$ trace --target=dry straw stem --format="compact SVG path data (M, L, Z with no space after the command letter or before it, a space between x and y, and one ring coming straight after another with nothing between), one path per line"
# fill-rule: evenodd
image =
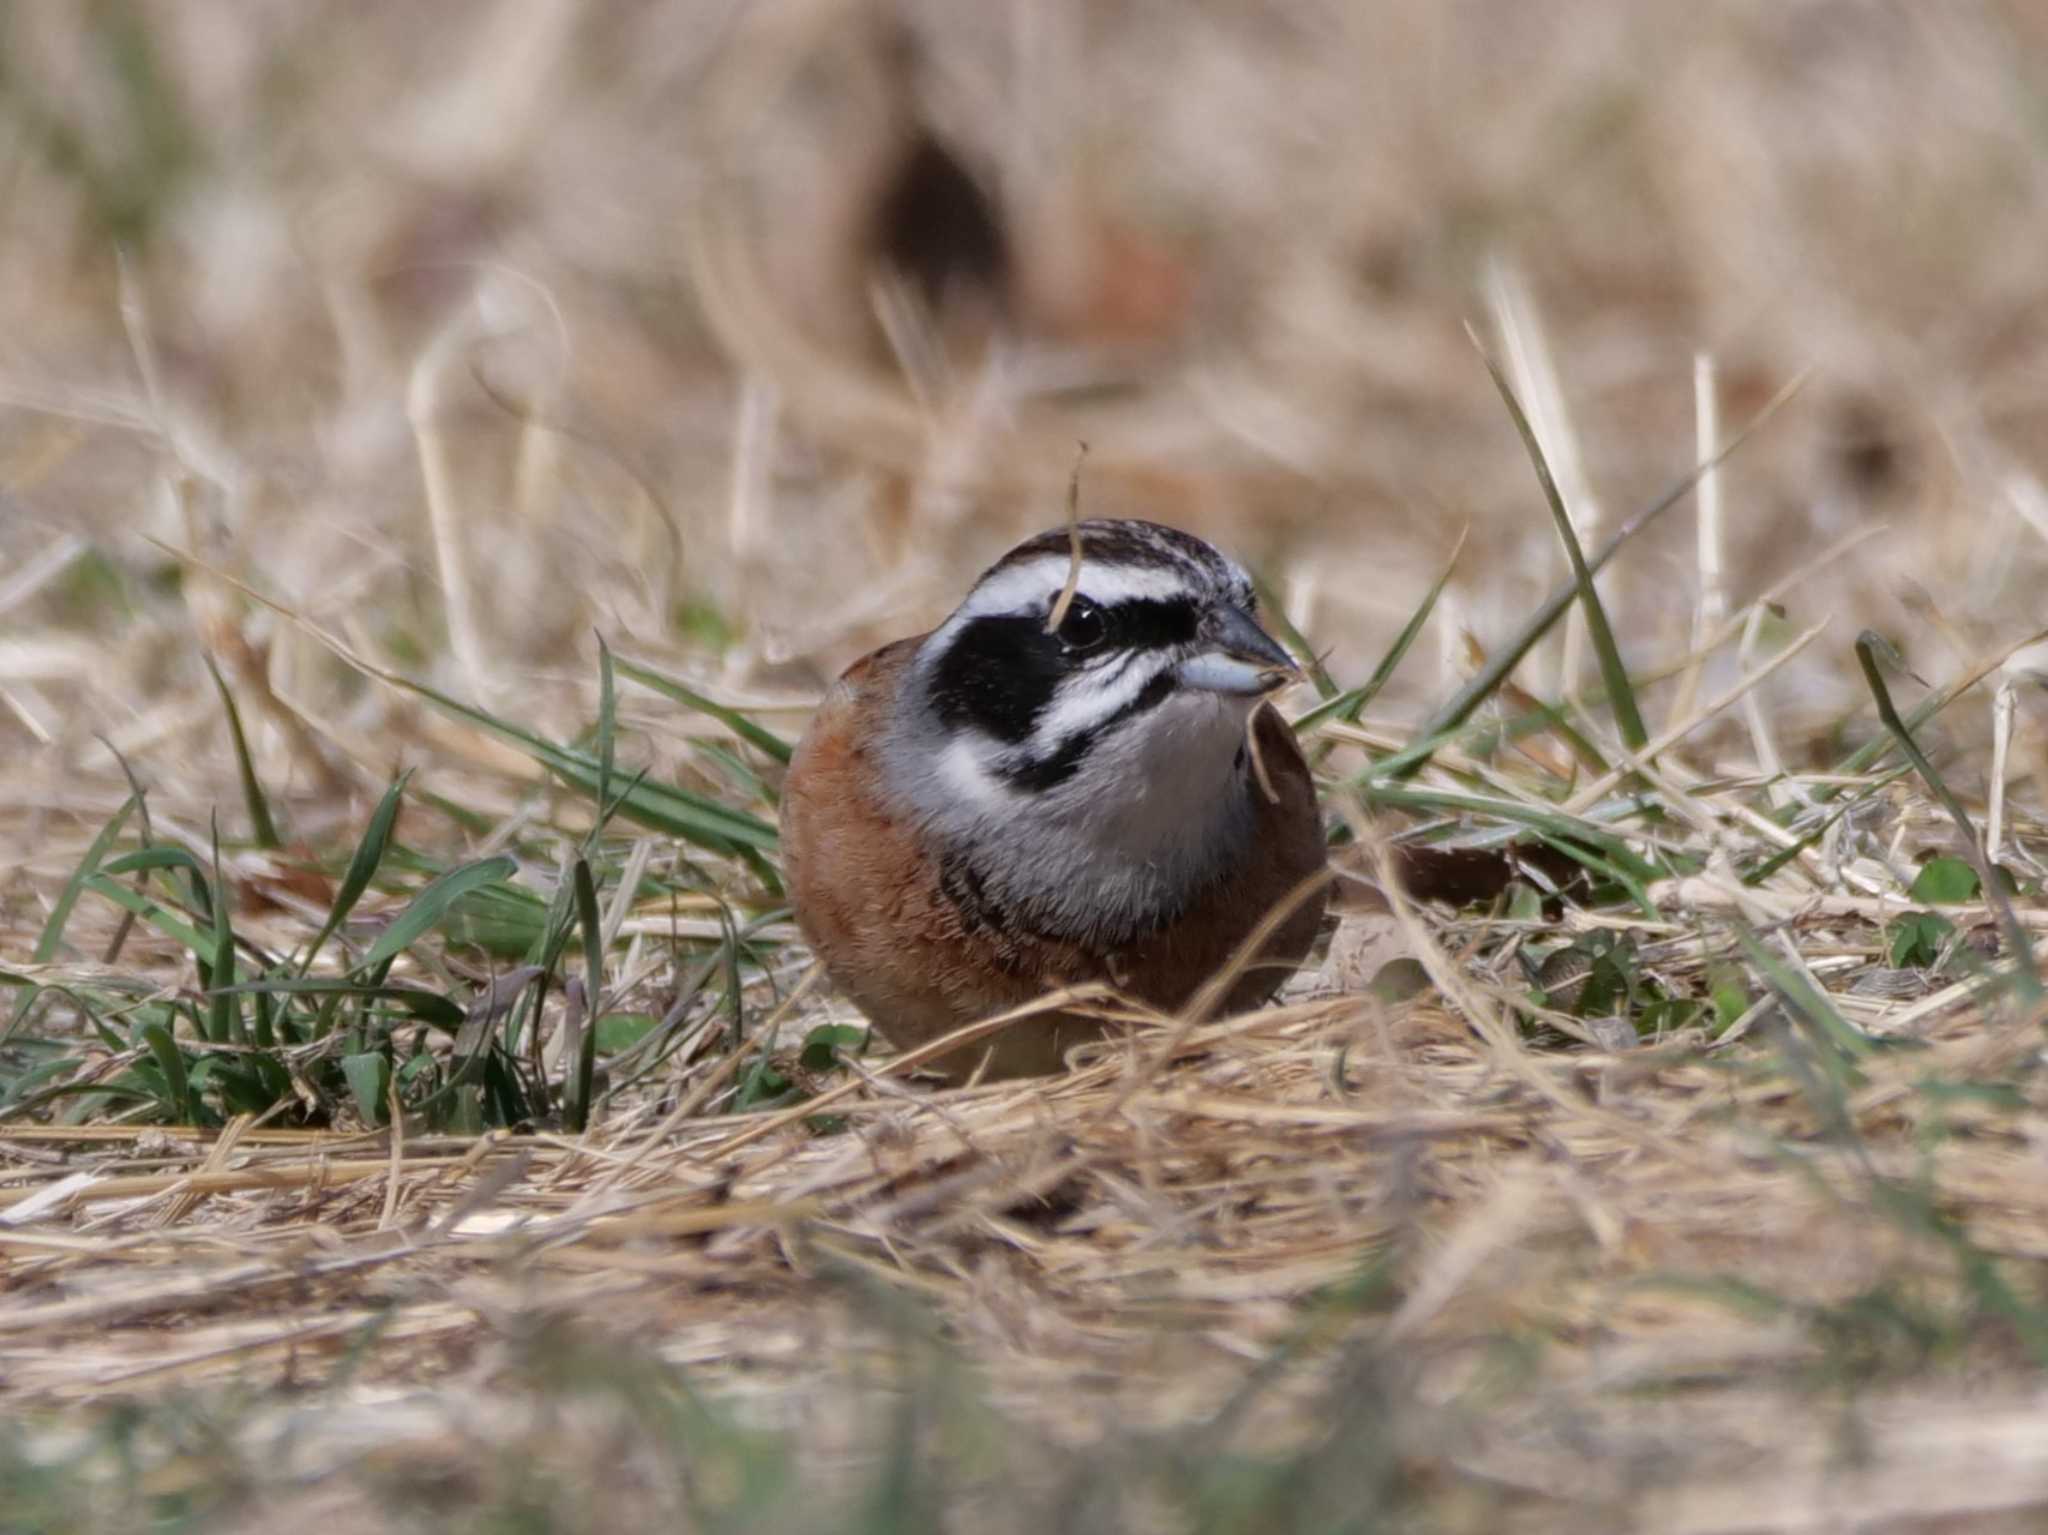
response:
M1079 513L1080 485L1082 466L1088 452L1088 445L1085 441L1077 444L1069 482L1066 506L1066 519L1070 558L1068 573L1045 622L1045 633L1056 634L1063 623L1079 586L1083 568L1084 552Z
M1800 653L1827 628L1830 620L1824 618L1793 639L1759 668L1743 676L1722 693L1665 729L1660 735L1648 741L1637 755L1644 761L1651 761L1741 698ZM1566 813L1581 813L1613 790L1627 774L1618 768L1590 781L1564 802Z

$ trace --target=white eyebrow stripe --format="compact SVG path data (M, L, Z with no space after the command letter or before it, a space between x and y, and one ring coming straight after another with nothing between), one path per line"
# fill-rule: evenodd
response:
M1133 653L1115 673L1101 676L1081 673L1069 679L1054 695L1052 703L1039 717L1028 743L1033 756L1050 756L1072 737L1106 721L1136 700L1157 677L1177 663L1174 657L1155 653Z
M1020 614L1045 609L1064 586L1071 566L1069 556L1042 556L1002 569L977 586L955 615L963 619ZM1196 578L1177 568L1100 562L1084 557L1079 592L1100 605L1111 606L1124 601L1169 599L1197 595L1201 588Z

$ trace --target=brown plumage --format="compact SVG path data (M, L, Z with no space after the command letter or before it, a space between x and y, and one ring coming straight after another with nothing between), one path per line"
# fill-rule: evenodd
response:
M1035 999L1063 984L1106 980L1126 995L1165 1011L1177 1010L1226 964L1262 919L1326 863L1310 772L1285 723L1264 704L1253 717L1257 748L1278 803L1256 794L1250 854L1191 896L1178 916L1110 951L1031 932L982 898L976 878L933 841L887 793L879 744L923 635L885 646L852 665L829 692L791 763L780 810L788 886L805 936L831 976L893 1045L908 1050L957 1027ZM1034 1017L938 1060L933 1067L959 1080L985 1063L988 1076L1014 1076L1057 1071L1071 1046L1101 1035L1095 1018L1055 1012ZM1280 926L1221 1002L1224 1010L1241 1010L1266 1000L1305 956L1315 936L1326 899L1318 888Z

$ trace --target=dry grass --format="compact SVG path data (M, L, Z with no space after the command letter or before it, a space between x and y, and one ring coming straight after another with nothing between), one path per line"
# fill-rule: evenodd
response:
M23 1528L234 1527L309 1515L348 1528L1542 1529L2020 1529L2048 1507L2048 1228L2041 1009L1981 900L1914 931L1916 870L1963 849L1935 796L1890 757L1851 640L1877 628L1947 703L1915 731L2018 879L2018 926L2042 932L2043 740L2034 641L2047 562L2042 24L2025 5L1088 7L928 8L930 114L1000 180L1037 282L1038 351L998 372L910 387L880 361L844 241L888 144L868 33L840 3L604 9L509 0L418 9L126 5L10 12L0 43L0 927L0 1489ZM1559 932L1534 907L1351 915L1278 1009L1197 1026L1146 1018L1056 1082L935 1093L897 1060L795 1058L844 1005L809 991L764 859L639 814L606 827L506 729L569 742L615 714L617 772L772 820L773 751L631 679L601 708L594 636L786 737L836 665L932 618L1009 538L1057 523L1078 437L1088 513L1158 515L1253 558L1341 684L1360 681L1470 529L1423 639L1362 722L1318 727L1334 808L1533 612L1565 567L1514 428L1462 328L1501 356L1589 548L1803 373L1807 387L1718 471L1705 544L1681 506L1602 577L1650 737L1632 753L1595 685L1596 638L1558 626L1487 707L1486 726L1572 693L1562 726L1511 741L1468 730L1414 780L1363 783L1372 810L1443 818L1467 842L1560 826L1620 868ZM46 962L33 958L50 911L131 783L146 784L151 841L220 862L244 965L305 950L392 773L415 769L393 845L321 973L364 951L433 873L507 853L506 900L406 949L394 977L468 1009L538 935L581 850L598 878L604 1010L673 1018L677 1054L609 1095L583 1134L550 1099L528 1133L455 1134L422 1112L377 1129L334 1075L338 1035L282 1052L291 1088L263 1123L208 1101L217 1129L139 1122L162 1103L49 1094L150 1065L138 1020L208 1015L193 948L88 891ZM1623 939L1607 1005L1539 1015L1523 965L1593 932ZM218 660L285 846L261 849L206 654ZM582 982L543 1013L537 1077L563 1092ZM1407 1001L1368 984L1397 956L1429 978ZM791 1096L751 1112L770 1065ZM2010 759L1992 768L2001 688Z

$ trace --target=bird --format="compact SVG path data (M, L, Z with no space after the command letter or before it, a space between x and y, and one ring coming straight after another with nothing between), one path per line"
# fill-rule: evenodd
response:
M1261 625L1253 583L1243 567L1199 537L1154 522L1089 518L1026 539L990 566L937 628L884 645L851 665L826 694L790 760L779 807L787 889L800 931L828 977L899 1051L1071 985L1097 981L1158 1010L1176 1012L1229 966L1271 913L1277 918L1217 1001L1229 1013L1263 1004L1310 952L1326 905L1326 839L1309 765L1269 698L1299 675L1295 662ZM954 1081L1035 1076L1062 1070L1069 1049L1104 1033L1098 1017L1063 1008L1034 1015L934 1060L930 1069Z

